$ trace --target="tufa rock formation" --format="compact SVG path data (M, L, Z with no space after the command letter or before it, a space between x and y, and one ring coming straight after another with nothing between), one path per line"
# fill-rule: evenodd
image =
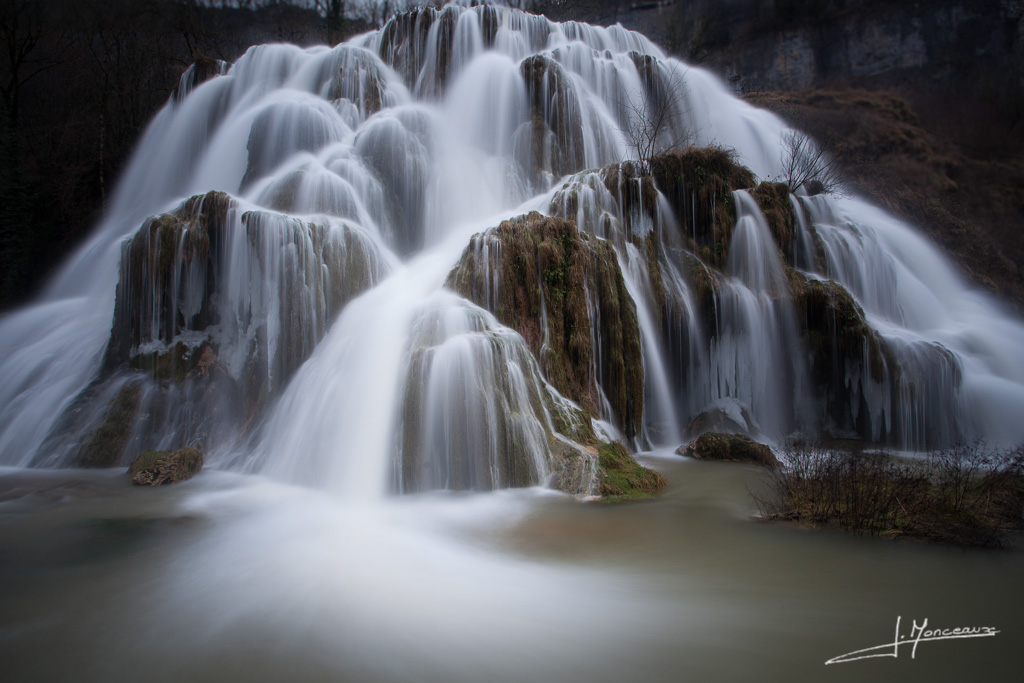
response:
M133 461L128 469L128 473L132 478L132 484L138 486L146 485L153 486L176 483L188 480L197 474L203 466L203 453L195 448L184 448L179 450L169 451L146 451Z
M773 468L777 468L781 466L769 447L755 441L748 436L741 434L727 434L711 432L707 432L689 444L678 449L677 453L700 460L712 460L748 463Z

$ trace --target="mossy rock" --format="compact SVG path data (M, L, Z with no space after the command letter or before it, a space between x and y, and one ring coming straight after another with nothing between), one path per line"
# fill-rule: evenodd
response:
M667 482L661 473L645 468L638 463L621 443L613 442L598 445L599 460L602 476L600 490L601 495L606 502L616 502L648 498L653 496L666 486Z
M397 72L406 84L416 84L420 96L429 98L442 97L449 71L459 8L447 7L440 9L432 7L420 7L408 11L394 14L380 31L379 56ZM428 81L417 81L427 59L433 59L435 79ZM429 40L436 25L436 43Z
M118 392L109 405L99 426L75 461L75 466L88 468L95 467L111 467L115 465L129 443L141 403L143 388L140 383L126 383Z
M768 446L757 442L748 436L736 433L730 434L707 432L699 437L688 445L679 449L677 453L701 460L712 460L748 463L773 468L779 468L780 464Z
M529 170L535 184L547 173L556 178L582 169L585 165L582 108L567 76L560 64L547 56L538 54L525 58L520 66L520 72L526 86L531 109L529 163L523 165Z
M800 330L810 362L810 380L828 427L841 433L852 433L868 439L876 438L861 396L856 390L861 383L850 379L859 375L861 380L870 381L883 388L896 386L904 371L891 345L867 321L863 310L851 294L840 284L834 281L812 279L790 268L788 272L789 285Z
M640 433L642 425L644 386L642 350L636 308L627 291L613 246L577 229L574 221L533 213L502 222L496 229L474 236L446 283L449 288L493 313L501 323L518 331L537 360L546 379L562 394L575 402L590 414L597 414L601 391L610 403L614 415L600 415L615 421L629 439Z
M770 231L777 246L784 259L790 262L793 252L792 244L796 233L797 220L790 198L789 188L785 183L775 182L761 182L751 191L751 195L756 202L769 227Z
M725 265L736 220L736 210L733 197L734 190L754 188L756 181L753 173L737 162L734 150L713 146L701 148L693 147L656 156L650 160L649 165L655 186L668 201L679 223L682 238L691 242L692 249L711 265L721 269Z
M137 486L146 485L154 486L165 484L178 483L190 479L200 471L203 465L203 453L196 448L184 448L179 450L169 451L145 451L130 464L128 472L132 479L132 484Z
M739 415L732 414L727 410L720 407L710 407L693 417L685 427L683 433L684 438L694 439L705 433L743 433L748 434L755 428L753 419L745 406L739 406Z
M802 329L805 333L815 372L819 373L837 360L858 360L865 357L865 345L870 365L870 376L878 383L885 378L887 363L887 354L877 333L866 321L863 310L849 292L838 282L810 279L794 271L791 275L789 284Z

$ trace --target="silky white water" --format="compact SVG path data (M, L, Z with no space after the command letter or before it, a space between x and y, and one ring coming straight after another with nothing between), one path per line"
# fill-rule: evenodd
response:
M716 285L712 321L699 321L683 265L694 258L664 197L650 213L617 203L595 169L636 156L628 133L638 125L636 103L655 92L675 98L669 128L696 144L727 146L762 180L778 176L785 125L775 117L735 99L712 75L668 57L644 37L623 29L561 24L507 8L450 6L398 15L382 29L334 47L255 46L217 78L183 89L152 122L124 175L108 215L40 299L0 320L0 464L66 466L98 426L81 417L80 407L117 393L118 382L142 382L144 410L158 410L156 422L134 426L132 448L168 447L199 438L212 465L328 488L347 498L374 499L403 488L403 457L410 458L402 432L414 420L428 488L501 488L508 483L492 462L525 439L530 483L544 484L552 392L517 335L486 312L442 290L470 237L528 210L566 214L580 227L613 243L640 323L646 383L645 429L636 444L680 442L685 423L715 405L745 411L760 437L778 443L792 433L836 430L806 387L808 366L776 250L755 203L743 191L736 195L737 232ZM834 280L849 290L901 369L882 378L850 365L838 391L850 392L848 424L867 424L865 436L905 448L939 447L976 438L1012 443L1023 439L1024 326L965 283L943 256L909 227L857 198L793 198L800 209L795 263L809 278ZM123 374L112 353L160 353L180 343L197 354L211 343L228 387L216 398ZM207 230L214 209L221 236L209 255L182 236L177 247L151 244L135 234L146 219L211 190L227 193L190 205L196 230ZM164 284L151 251L171 248L181 264ZM144 326L111 307L140 296L150 320ZM634 246L653 231L665 252L657 265ZM659 311L650 282L655 264L668 301ZM485 464L451 460L453 449L480 450ZM810 256L815 239L823 245L824 269ZM144 293L128 292L136 274ZM454 484L452 466L469 479Z

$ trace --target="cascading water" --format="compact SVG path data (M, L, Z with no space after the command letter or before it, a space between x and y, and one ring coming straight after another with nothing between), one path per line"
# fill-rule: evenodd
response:
M585 442L596 433L616 434L636 445L680 442L684 425L716 409L752 433L777 441L796 430L855 434L907 448L927 448L981 436L1004 442L1024 439L1024 327L963 283L939 253L906 226L860 200L785 196L776 204L795 217L786 236L768 224L750 173L736 170L739 185L710 188L710 165L668 169L665 161L624 162L638 149L629 140L641 103L675 98L662 142L687 137L699 148L726 145L760 179L777 176L785 127L777 118L735 99L710 75L669 58L642 36L622 29L558 23L503 7L449 7L398 14L382 29L333 48L254 47L220 75L198 84L193 74L148 128L103 223L40 300L0 320L0 464L54 466L120 464L142 449L201 443L215 465L328 487L349 500L434 488L496 488L558 481L573 493L594 494L596 458ZM532 210L570 221L558 230L532 218L493 233L501 221ZM514 230L533 231L526 262ZM477 283L454 295L456 270Z

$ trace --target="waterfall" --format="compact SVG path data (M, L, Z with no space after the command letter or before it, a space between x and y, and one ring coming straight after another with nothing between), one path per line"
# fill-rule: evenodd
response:
M53 467L120 465L144 449L200 444L213 465L326 488L347 500L373 501L391 493L441 488L485 489L548 484L585 496L597 492L598 442L612 436L640 449L652 443L676 445L713 412L759 438L779 442L794 432L855 436L908 449L934 448L978 437L1004 442L1024 441L1024 325L962 280L947 259L910 227L859 198L796 197L768 182L781 174L780 145L788 129L778 118L738 100L711 74L678 61L636 32L549 20L505 7L450 5L396 14L383 28L332 48L263 44L200 78L193 69L139 142L106 216L40 298L0 321L0 465ZM667 100L667 126L652 138L663 156L630 162L638 113ZM685 137L691 148L666 149Z

